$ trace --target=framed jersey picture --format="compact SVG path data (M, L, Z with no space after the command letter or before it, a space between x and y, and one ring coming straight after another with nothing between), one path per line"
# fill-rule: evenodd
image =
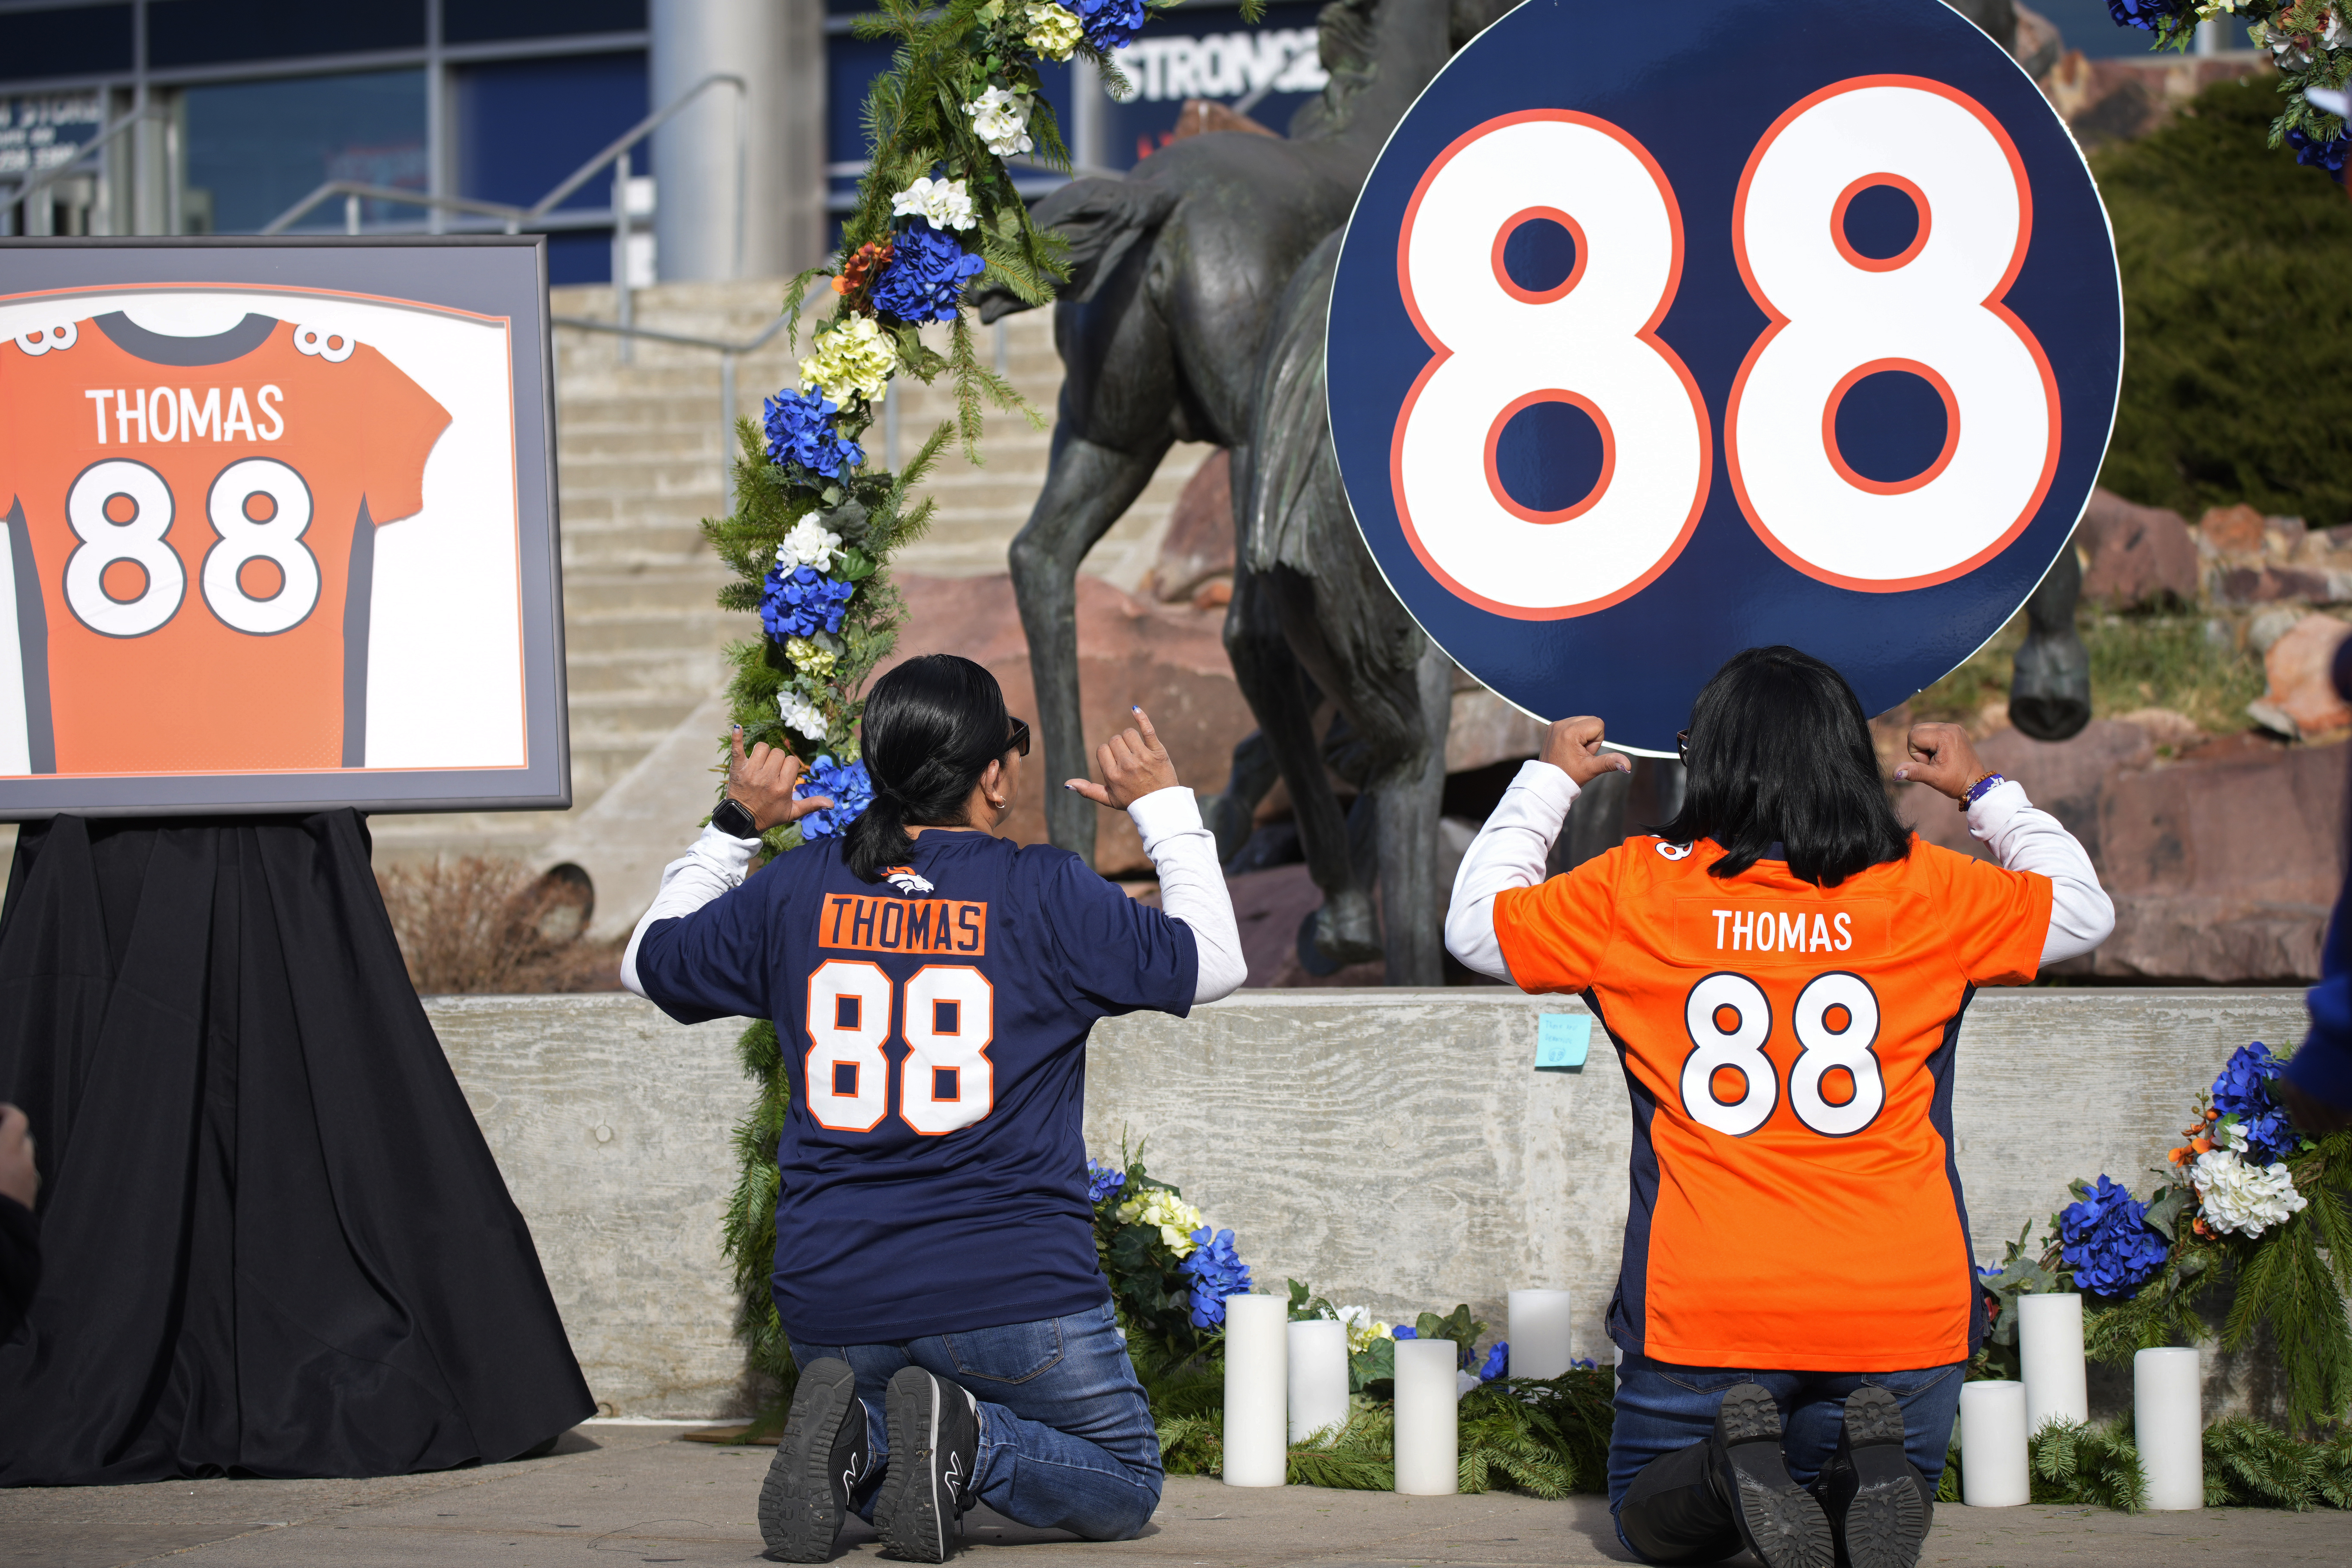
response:
M41 239L0 241L0 820L51 816L281 812L340 806L404 811L562 808L570 798L544 238L499 236L394 239Z

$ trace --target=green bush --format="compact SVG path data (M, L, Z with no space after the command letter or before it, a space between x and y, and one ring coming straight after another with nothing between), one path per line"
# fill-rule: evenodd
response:
M2220 83L2199 96L2172 124L2139 141L2102 151L2093 164L2112 219L2124 284L2127 346L2121 406L2101 482L2134 501L2172 507L2194 521L2206 507L2245 502L2266 513L2302 515L2317 528L2352 521L2352 295L2337 275L2352 247L2352 202L2331 179L2265 143L2280 100L2271 77Z

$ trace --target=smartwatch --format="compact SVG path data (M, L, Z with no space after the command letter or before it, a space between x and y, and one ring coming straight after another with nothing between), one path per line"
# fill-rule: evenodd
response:
M754 816L740 802L730 797L722 801L711 813L710 825L729 836L740 839L753 839L761 837Z

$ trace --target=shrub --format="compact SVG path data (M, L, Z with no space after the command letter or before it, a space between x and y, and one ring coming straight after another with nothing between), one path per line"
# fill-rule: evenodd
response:
M378 873L378 882L412 982L421 994L578 992L617 986L620 942L592 942L584 937L593 899L585 879L552 872L540 877L512 859L469 857L400 864Z

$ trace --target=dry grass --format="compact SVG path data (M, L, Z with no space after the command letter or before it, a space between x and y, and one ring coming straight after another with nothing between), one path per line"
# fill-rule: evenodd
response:
M520 863L507 859L470 857L397 865L377 877L412 982L422 994L553 993L614 989L622 942L591 942L583 936L593 908L593 894L584 883L533 874Z

